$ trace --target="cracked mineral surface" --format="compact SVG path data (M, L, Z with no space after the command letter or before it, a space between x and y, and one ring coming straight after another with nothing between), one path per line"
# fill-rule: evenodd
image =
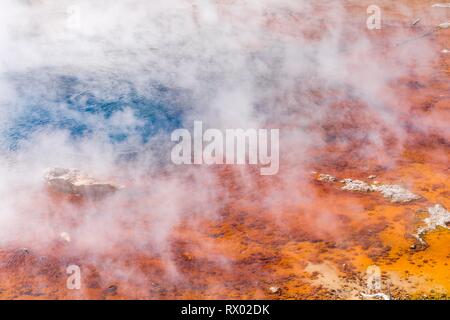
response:
M427 233L437 229L439 227L449 229L450 219L450 212L445 209L442 205L438 204L428 208L429 216L423 220L424 226L418 228L416 234L414 235L421 243L425 243L423 238Z
M390 199L394 203L406 203L421 199L421 197L413 193L407 189L399 185L386 185L370 184L366 182L359 180L355 180L347 178L340 181L345 185L340 189L347 191L360 192L364 193L373 192L377 192L382 194L384 198Z
M341 182L345 184L341 189L346 191L363 192L370 192L374 191L374 190L373 186L363 181L359 180L353 180L348 178L341 181Z
M381 193L385 198L389 199L394 203L405 203L421 199L421 197L415 194L403 187L399 185L372 185L372 190Z
M337 180L337 178L331 175L327 174L320 174L318 178L319 181L328 182L336 182Z

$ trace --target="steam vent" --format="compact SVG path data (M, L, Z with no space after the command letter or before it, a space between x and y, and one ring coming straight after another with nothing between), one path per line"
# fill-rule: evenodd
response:
M431 0L319 0L181 0L159 1L131 0L112 1L102 0L1 0L0 19L0 299L117 300L271 300L450 300L450 3ZM193 303L184 311L194 315Z

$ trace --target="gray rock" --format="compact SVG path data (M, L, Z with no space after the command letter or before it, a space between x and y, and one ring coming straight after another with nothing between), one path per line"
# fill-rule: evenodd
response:
M327 174L320 174L318 178L319 181L328 182L336 182L337 180L337 178L331 175Z
M438 4L433 4L432 7L435 8L450 8L450 3L436 3Z
M59 192L79 196L93 197L95 198L102 197L115 192L121 188L112 183L98 180L77 169L50 168L45 175L45 179L49 187Z
M390 199L394 203L406 203L417 200L421 199L421 197L415 194L410 191L399 185L372 185L372 190L381 193L384 197Z
M269 292L272 294L280 294L281 292L281 288L274 286L273 286L269 288Z
M345 184L344 185L341 189L346 191L361 192L367 193L370 192L374 191L374 190L373 186L363 181L357 180L347 179L340 181Z
M448 225L450 222L450 212L445 209L442 205L436 204L435 206L428 208L429 216L423 220L424 226L418 228L416 234L414 235L423 245L425 242L423 238L425 234L438 228L439 227L450 229Z
M389 295L379 292L381 293L369 294L361 293L361 295L363 298L364 299L378 299L387 300L391 300L391 297Z

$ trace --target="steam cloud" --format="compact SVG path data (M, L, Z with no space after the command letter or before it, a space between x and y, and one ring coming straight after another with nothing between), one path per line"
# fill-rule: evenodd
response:
M170 239L172 231L186 220L193 229L199 219L218 219L230 201L259 203L262 210L276 214L300 204L306 208L318 197L308 189L308 172L317 165L337 161L343 152L350 152L359 162L378 156L383 165L393 165L409 135L401 120L410 109L390 86L434 59L431 46L412 44L400 48L394 45L406 36L396 29L382 41L373 41L365 26L366 12L362 11L360 17L351 16L340 1L253 0L243 1L171 0L162 2L137 0L97 1L3 0L0 12L0 153L0 244L47 248L61 231L68 231L74 240L71 250L96 257L118 248L157 253L171 263ZM280 128L280 172L276 177L260 178L248 167L232 167L224 177L222 168L173 166L170 162L170 131L182 127L190 129L196 119L213 128ZM45 169L52 166L75 167L124 184L125 190L102 201L79 203L56 200L46 192L42 176ZM319 235L339 232L333 212L322 207L301 214L298 218L313 225ZM239 196L230 191L226 182L231 176L240 188ZM333 145L334 151L317 154L317 150ZM220 255L211 245L203 244L213 254ZM79 10L79 26L74 16Z

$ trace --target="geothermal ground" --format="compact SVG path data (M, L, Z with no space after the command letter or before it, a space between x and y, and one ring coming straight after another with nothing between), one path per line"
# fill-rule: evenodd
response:
M155 212L163 206L158 202L173 196L163 188L175 188L170 184L158 183L159 190L150 189L154 181L163 181L167 172L157 172L127 181L125 173L119 178L114 174L102 172L101 176L117 180L122 187L114 196L94 200L62 194L45 184L43 172L41 187L23 191L17 190L17 195L32 199L33 207L45 212L32 222L40 227L31 235L26 227L13 241L5 241L0 248L0 299L403 299L448 299L450 295L450 232L448 228L450 204L450 52L450 29L441 29L427 36L395 47L395 43L422 36L441 23L450 21L450 8L433 8L434 1L404 1L392 8L390 1L377 1L382 9L382 30L361 30L369 43L377 43L380 51L354 54L355 69L364 60L380 60L379 65L389 68L397 64L397 59L414 54L424 46L432 53L408 61L411 72L406 72L389 83L389 95L395 95L396 121L383 121L387 135L381 134L379 147L367 148L363 155L358 151L366 148L366 138L359 133L365 128L378 127L381 116L376 117L348 92L340 92L341 88L321 88L320 82L313 87L315 100L337 101L329 103L328 115L319 122L308 122L308 130L324 138L322 143L309 146L292 157L283 157L283 139L281 144L280 176L262 177L257 169L243 172L234 166L192 169L182 178L188 182L205 170L220 183L220 192L214 195L214 206L189 206L189 213L177 215L161 236L152 225L165 226L165 220ZM292 14L288 17L268 16L265 28L270 32L314 40L321 37L320 22L305 26L316 18ZM366 26L368 1L343 1L345 11L355 18L347 24ZM104 230L95 219L93 228L79 232L78 226L90 222L83 215L94 207L99 216L108 216L108 210L114 210L115 224ZM67 289L68 265L78 265L81 271L81 289ZM401 185L399 201L377 189L383 185ZM372 74L378 71L369 68L364 76L350 73L342 76L370 83ZM103 243L95 249L88 241L96 232ZM344 179L363 181L348 190ZM317 8L317 21L327 9L325 2ZM202 190L195 189L191 192L208 194L209 184L201 184ZM240 19L227 16L227 1L220 1L225 18ZM385 98L381 86L374 96L381 101ZM187 199L178 197L164 202L164 206ZM283 130L293 125L276 123ZM148 198L146 192L156 192L157 196ZM147 237L164 240L146 242ZM398 10L398 5L404 5L405 10ZM213 215L202 211L212 209ZM249 43L254 48L260 43ZM407 194L402 202L402 192Z

